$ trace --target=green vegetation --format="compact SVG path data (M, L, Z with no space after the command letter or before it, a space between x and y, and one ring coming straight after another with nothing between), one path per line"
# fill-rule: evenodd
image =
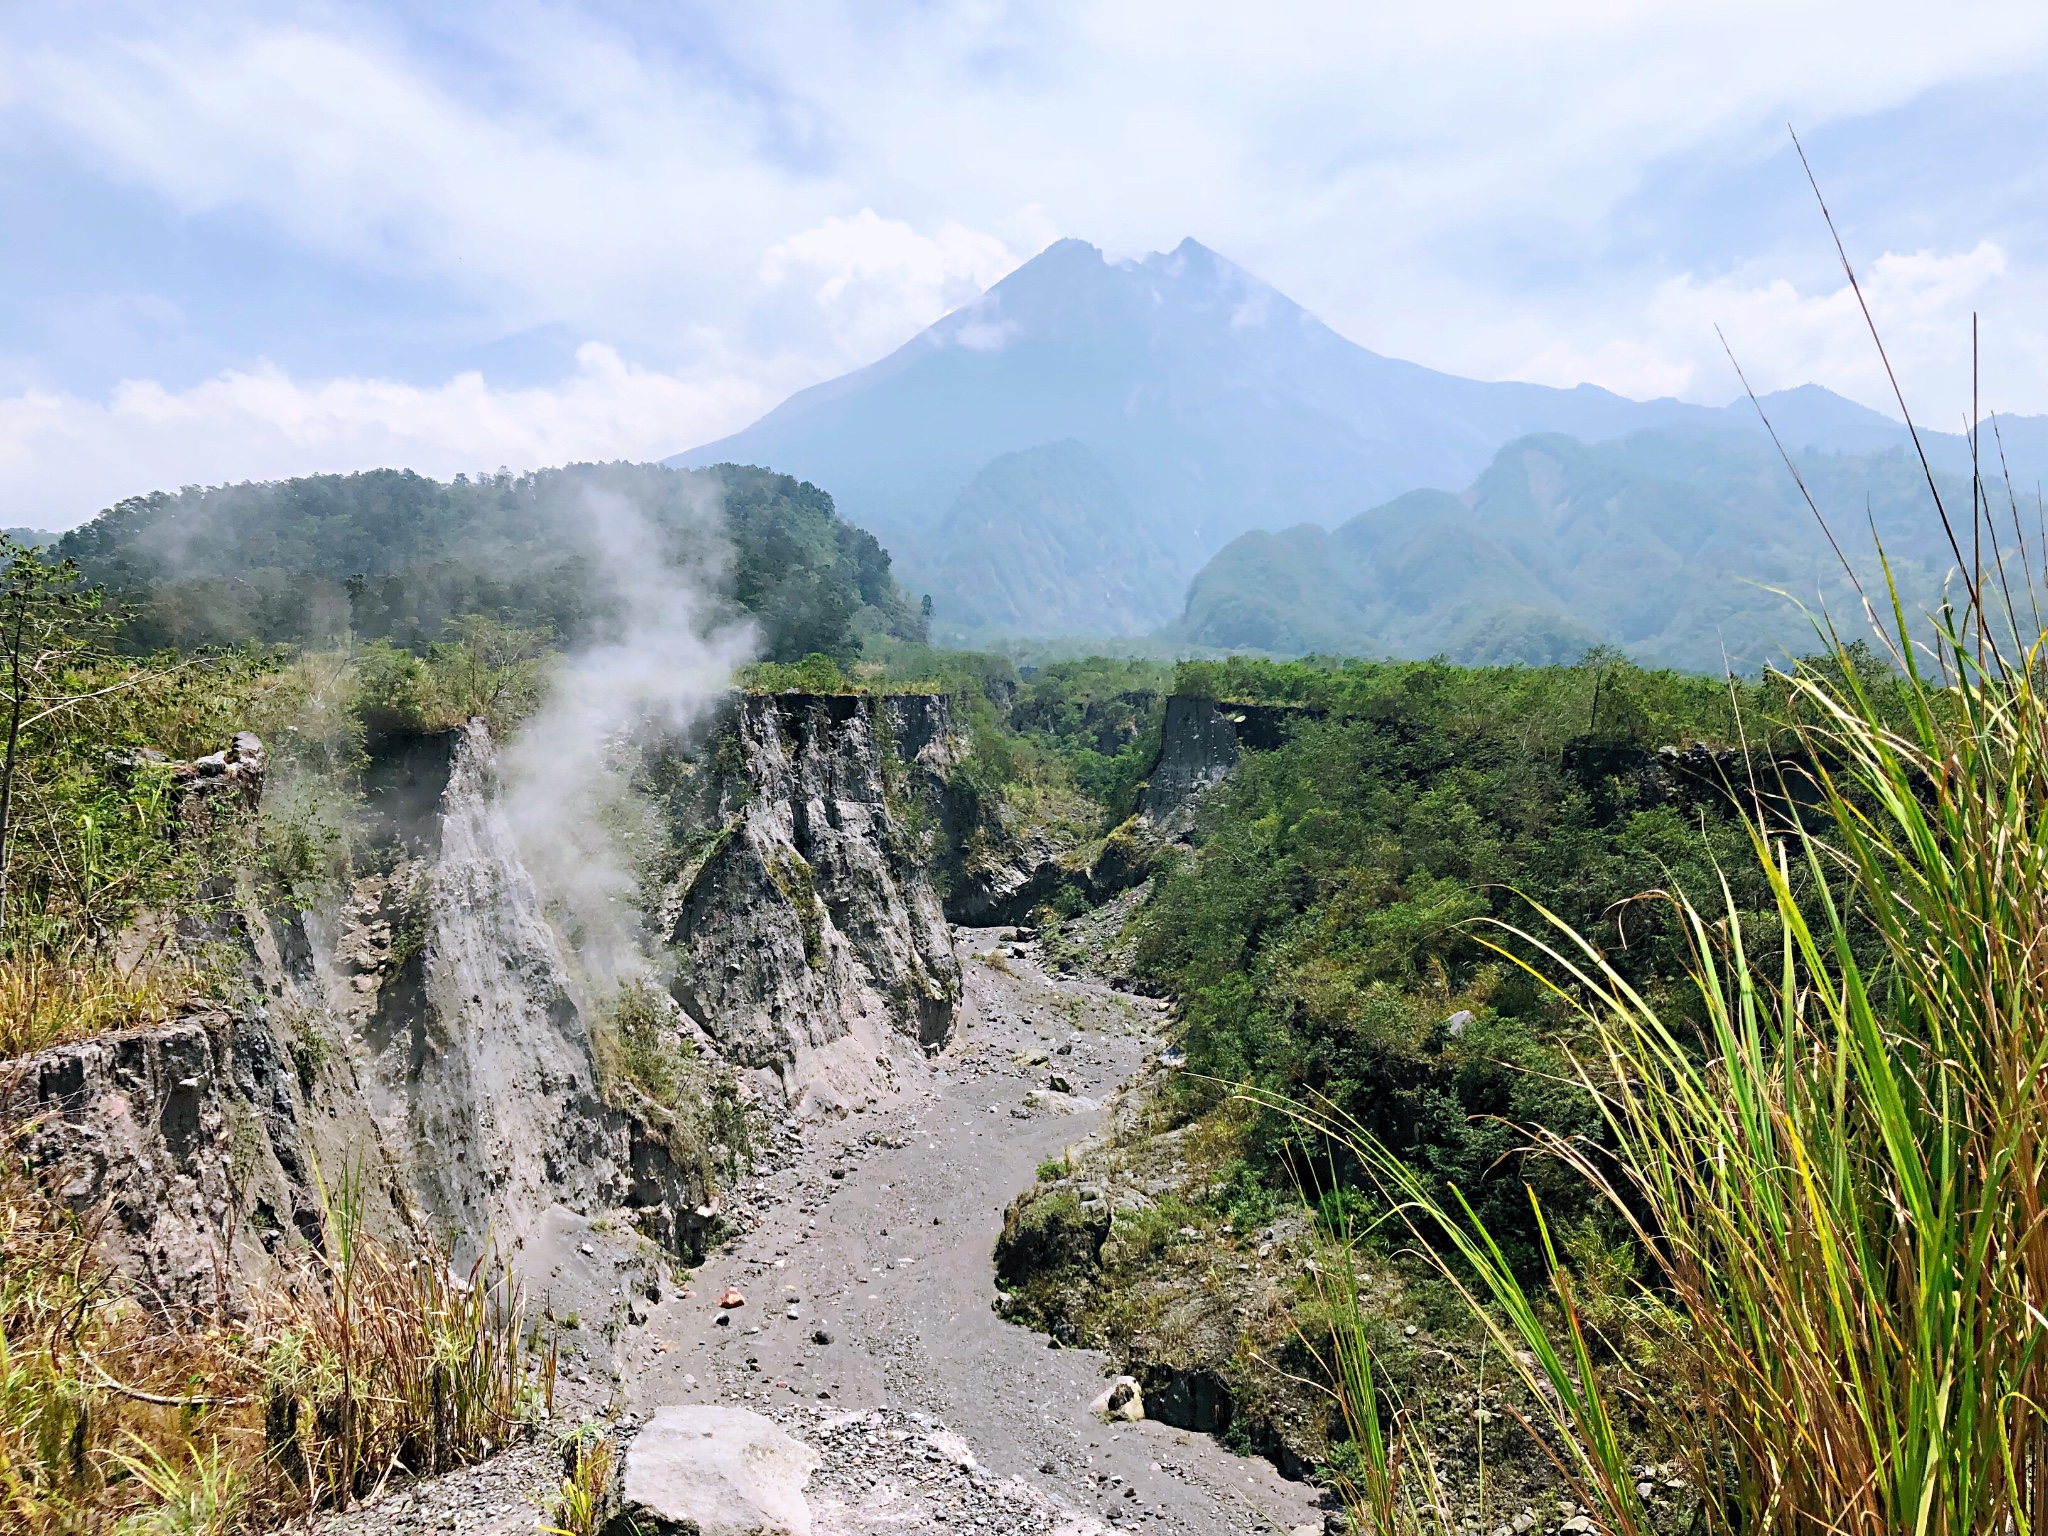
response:
M98 1255L95 1228L39 1184L10 1142L0 1163L0 1503L7 1529L51 1533L106 1529L202 1533L271 1528L309 1509L343 1507L377 1486L395 1465L440 1469L474 1461L518 1431L553 1400L554 1356L526 1334L519 1291L489 1255L459 1276L442 1253L395 1253L358 1229L352 1178L324 1193L325 1255L299 1252L274 1284L224 1302L219 1315L169 1327L146 1312Z
M868 635L919 638L922 619L893 583L888 555L872 536L839 520L826 493L788 477L729 465L699 472L609 463L441 483L401 470L157 493L120 503L62 539L60 551L135 613L123 636L132 652L256 642L331 645L350 635L422 655L436 642L460 640L464 620L475 615L570 646L605 630L615 598L602 578L605 530L628 504L650 525L676 575L722 595L729 614L751 614L772 660L791 660L815 652L850 660Z
M1109 469L1081 443L1070 439L996 456L962 489L939 524L922 541L921 577L940 598L936 606L948 636L958 639L973 635L1046 636L1086 633L1146 633L1172 617L1188 567L1170 555L1152 525L1131 506Z
M201 934L233 898L232 881L218 878L251 851L245 819L220 812L220 798L178 774L173 761L217 752L252 716L271 659L249 652L201 658L119 656L117 622L77 580L76 569L23 546L6 544L0 548L0 720L6 747L0 763L0 1054L17 1054L167 1014L215 982L216 965ZM174 907L189 918L183 937L161 917Z
M1638 1345L1616 1350L1613 1320L1589 1317L1580 1268L1547 1244L1536 1284L1508 1263L1488 1220L1426 1185L1381 1137L1327 1100L1267 1101L1349 1148L1528 1393L1531 1431L1605 1529L1634 1533L1661 1525L1631 1464L1630 1422L1646 1399L1663 1402L1690 1491L1708 1528L1962 1533L2034 1528L2048 1441L2037 1295L2043 1279L2038 1219L2048 1108L2043 1086L2042 808L2048 801L2041 641L2007 650L1966 622L1947 632L1938 674L1873 688L1845 652L1794 684L1809 759L1825 765L1816 812L1794 823L1764 814L1745 824L1745 871L1768 895L1761 913L1724 894L1671 900L1694 970L1687 987L1648 991L1582 932L1561 920L1504 933L1582 1032L1567 1072L1598 1117L1599 1138L1577 1139L1533 1123L1525 1141L1640 1240L1622 1319ZM1369 1383L1348 1389L1354 1418L1377 1411ZM1420 1529L1407 1517L1371 1524L1374 1530ZM1399 1483L1384 1457L1373 1480Z
M606 1427L588 1420L560 1439L565 1474L548 1517L553 1522L543 1528L545 1536L597 1536L605 1511L611 1476L615 1462L615 1448Z
M1536 1238L1523 1185L1528 1179L1566 1216L1590 1213L1577 1184L1552 1164L1501 1160L1521 1144L1517 1126L1540 1122L1565 1135L1600 1131L1594 1105L1560 1075L1577 1027L1568 1011L1488 946L1481 919L1528 920L1534 902L1603 940L1617 969L1647 995L1683 1007L1691 956L1686 929L1663 904L1633 900L1659 888L1714 893L1726 869L1737 908L1769 929L1770 889L1759 873L1744 870L1747 833L1724 799L1671 785L1649 765L1648 744L1756 740L1781 689L1645 671L1598 653L1577 668L1464 670L1433 663L1190 663L1180 669L1185 691L1309 706L1276 751L1253 753L1203 805L1194 851L1169 870L1135 924L1137 971L1182 1000L1191 1075L1182 1082L1189 1115L1213 1105L1224 1084L1251 1082L1282 1096L1318 1091L1410 1162L1433 1189L1456 1183L1525 1262ZM1244 1154L1270 1187L1289 1189L1310 1168L1286 1118L1268 1115L1249 1132ZM1598 770L1633 762L1619 777Z
M705 1200L737 1178L752 1156L755 1134L733 1073L723 1062L701 1053L681 1029L678 1006L651 979L640 977L624 981L592 1035L601 1084L610 1103L639 1113L663 1135L674 1162L695 1172Z
M1138 789L1158 757L1164 698L1173 683L1173 670L1162 663L1100 658L1054 662L1037 669L1019 689L1010 717L1015 730L1059 757L1078 791L1102 807L1104 826L1119 825L1134 812Z
M1462 497L1445 490L1416 490L1329 529L1308 524L1236 538L1193 578L1181 619L1167 633L1183 641L1294 654L1309 652L1416 658L1439 655L1471 665L1568 663L1597 642L1618 643L1643 662L1719 675L1727 665L1750 675L1804 647L1807 623L1780 591L1810 603L1818 592L1837 612L1858 612L1854 591L1775 450L1763 437L1657 429L1596 445L1549 434L1508 443ZM1917 457L1896 449L1877 454L1802 453L1799 472L1858 566L1876 569L1870 522L1880 531L1911 611L1938 600L1942 574L1953 563L1937 524L1924 515L1926 488ZM1967 481L1943 479L1952 506L1969 504Z

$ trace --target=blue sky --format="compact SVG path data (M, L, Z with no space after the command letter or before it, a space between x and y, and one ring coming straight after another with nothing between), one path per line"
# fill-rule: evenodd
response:
M1724 401L1734 389L1712 328L1721 324L1760 386L1816 380L1879 407L1884 390L1784 132L1799 126L1922 414L1953 428L1967 405L1968 313L1984 312L1986 399L2008 411L2047 412L2048 7L2015 4L1553 3L1243 7L1176 4L589 4L240 6L17 5L0 16L0 519L63 527L121 496L166 486L399 462L430 472L667 453L737 428L794 389L878 357L1060 235L1082 236L1121 258L1194 236L1268 279L1361 344L1460 373Z

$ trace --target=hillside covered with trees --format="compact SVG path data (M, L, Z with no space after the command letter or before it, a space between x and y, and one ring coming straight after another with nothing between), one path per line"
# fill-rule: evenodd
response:
M407 471L385 470L154 493L120 503L62 538L57 552L133 611L122 637L131 650L268 643L325 644L347 634L416 649L442 639L455 619L478 614L571 647L603 629L616 606L602 575L619 509L627 505L656 532L659 558L734 613L753 616L769 657L855 656L864 634L919 639L922 618L892 580L890 556L870 534L839 519L829 494L787 476L729 465L685 472L651 465L585 464L555 470L439 482Z

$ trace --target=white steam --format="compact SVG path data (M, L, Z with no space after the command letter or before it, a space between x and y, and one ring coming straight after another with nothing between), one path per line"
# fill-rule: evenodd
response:
M752 621L722 622L714 583L731 556L716 487L703 488L695 526L681 531L658 527L624 496L586 488L581 507L595 578L612 599L614 619L599 639L569 656L541 708L500 751L502 806L540 893L587 984L601 993L650 968L640 942L633 846L655 833L629 787L625 748L643 729L680 730L704 716L728 686L734 669L755 655L758 640Z

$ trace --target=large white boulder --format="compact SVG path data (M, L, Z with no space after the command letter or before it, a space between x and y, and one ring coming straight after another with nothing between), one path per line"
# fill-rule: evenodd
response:
M804 1488L819 1461L818 1454L761 1415L739 1408L685 1405L660 1408L628 1445L618 1472L608 1533L640 1532L640 1536L811 1536L812 1524Z

